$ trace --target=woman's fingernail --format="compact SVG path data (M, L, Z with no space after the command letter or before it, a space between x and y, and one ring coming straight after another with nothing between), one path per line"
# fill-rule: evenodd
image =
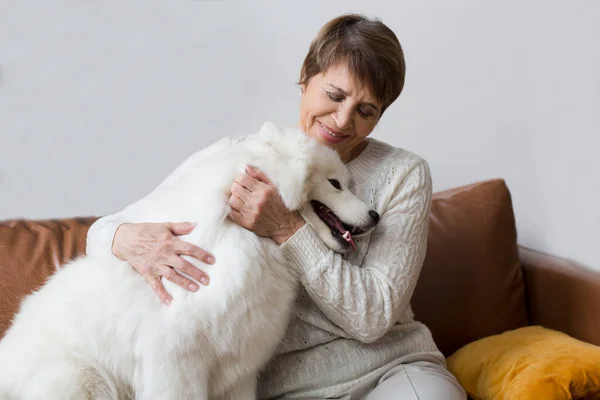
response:
M168 306L169 305L171 304L171 299L166 299L165 302Z
M191 283L190 285L189 283L189 289L194 292L198 290L200 288L195 284Z
M209 282L208 278L204 277L202 277L201 280L200 280L202 284L206 286L207 284L208 286Z
M208 256L207 261L209 264L213 264L215 261L214 257L209 257Z

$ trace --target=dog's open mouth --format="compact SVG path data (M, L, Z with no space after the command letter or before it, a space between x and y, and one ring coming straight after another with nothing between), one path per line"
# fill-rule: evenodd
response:
M348 245L354 250L356 250L356 245L353 238L353 235L359 235L364 232L362 229L346 224L338 217L325 205L315 200L311 200L311 204L314 210L319 217L331 230L333 235Z

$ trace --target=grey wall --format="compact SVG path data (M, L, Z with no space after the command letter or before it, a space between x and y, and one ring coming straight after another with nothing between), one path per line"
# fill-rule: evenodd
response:
M254 132L264 120L294 125L300 93L295 85L301 63L312 38L326 21L341 13L355 11L379 17L396 32L404 47L408 66L406 90L388 111L372 136L422 154L431 164L435 191L494 177L504 177L512 192L521 244L575 259L600 270L598 243L600 236L600 162L597 155L600 131L600 1L424 1L369 2L359 1L128 1L27 1L0 0L0 218L51 218L112 213L143 196L191 153L222 136Z

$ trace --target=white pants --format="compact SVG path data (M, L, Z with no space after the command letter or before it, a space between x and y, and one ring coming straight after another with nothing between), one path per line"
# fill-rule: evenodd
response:
M454 376L447 371L432 363L423 361L410 364L402 364L392 369L382 377L374 389L364 397L357 397L357 399L372 400L396 399L417 400L465 400L467 395Z
M412 363L400 364L391 369L375 382L370 383L355 387L349 393L334 399L341 400L467 400L467 395L454 376L443 366L436 362L428 361L418 361ZM302 400L324 400L312 398Z

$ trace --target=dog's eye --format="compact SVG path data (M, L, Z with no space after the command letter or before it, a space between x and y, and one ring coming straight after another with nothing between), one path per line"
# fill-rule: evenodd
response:
M329 181L333 187L334 187L339 190L341 190L341 186L338 180L333 179L329 179Z

